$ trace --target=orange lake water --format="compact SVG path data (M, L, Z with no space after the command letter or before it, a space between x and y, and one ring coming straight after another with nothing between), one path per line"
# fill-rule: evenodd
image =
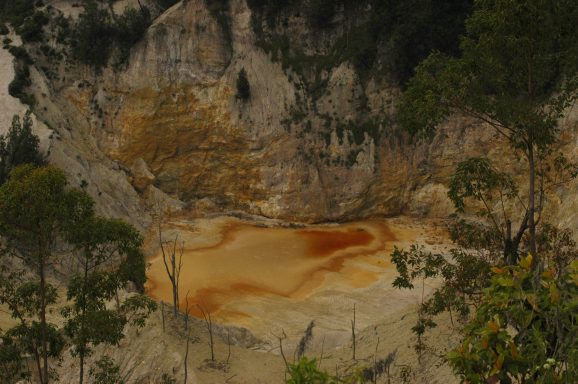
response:
M251 313L230 309L237 303L265 296L302 299L321 289L327 289L329 284L353 289L367 287L379 279L382 270L392 269L388 257L384 257L398 238L385 222L372 221L333 225L323 225L300 228L261 227L234 220L212 229L200 229L181 224L172 226L172 232L163 236L170 241L178 233L180 241L184 241L183 263L180 281L180 305L183 310L187 294L192 316L201 316L197 304L212 313L221 321L231 322L237 318L250 317ZM150 296L168 303L172 302L172 291L159 250L149 261L147 292ZM204 237L211 239L203 242L197 240Z

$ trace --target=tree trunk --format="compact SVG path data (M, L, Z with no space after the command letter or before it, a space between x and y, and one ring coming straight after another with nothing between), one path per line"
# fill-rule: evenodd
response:
M48 373L48 347L47 332L46 309L46 289L45 266L45 258L43 252L39 251L39 265L40 287L40 320L41 354L43 362L43 373L40 378L41 384L48 384L49 380Z
M533 266L537 262L536 247L536 239L535 216L535 162L534 155L533 140L530 140L530 144L528 146L529 177L529 201L528 205L529 215L529 243L530 251L532 255L533 259Z
M84 352L81 351L79 359L80 360L79 365L80 365L79 380L79 384L83 384L84 370Z
M84 362L86 346L84 339L85 330L86 298L87 287L88 273L88 266L89 252L86 248L85 251L84 274L83 291L83 295L82 300L83 304L82 311L82 317L81 330L82 340L81 338L83 344L80 348L79 359L79 384L83 384L84 370Z

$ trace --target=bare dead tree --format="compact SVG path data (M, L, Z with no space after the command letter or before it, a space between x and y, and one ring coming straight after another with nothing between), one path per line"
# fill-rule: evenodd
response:
M161 300L161 312L162 326L163 334L165 331L165 324L164 307L164 301Z
M187 330L186 345L185 357L184 362L184 384L188 383L187 382L188 374L188 357L189 353L190 335L190 330Z
M190 339L190 331L188 322L191 308L189 302L189 295L190 291L187 291L185 298L185 310L184 319L185 325L184 323L184 328L187 334L186 339L186 349L184 363L184 384L188 383L187 382L188 374L188 359Z
M214 354L214 348L213 329L213 325L210 312L205 310L201 305L197 305L199 308L203 316L209 335L209 344L211 352L211 361L215 361Z
M231 330L227 329L227 337L228 349L228 353L226 361L227 366L229 363L230 358L231 354L231 346L230 335L230 331Z
M377 365L377 355L380 339L378 335L377 340L374 354L373 369L373 383L376 384L377 384L377 380L378 376L376 371Z
M356 313L356 305L354 302L353 311L353 320L351 321L352 339L353 359L354 360L356 360L356 337L355 333Z
M287 336L284 330L282 328L282 333L280 336L273 334L273 336L277 338L279 343L280 353L282 357L286 367L286 374L289 370L289 365L283 350L283 339L284 341L287 337Z
M176 317L179 307L179 287L180 275L182 267L182 258L184 251L184 241L180 243L180 247L179 248L178 235L176 235L174 241L170 242L163 240L162 231L162 225L159 220L158 226L159 242L162 254L163 261L167 275L171 283L172 288L173 306L173 313ZM172 242L172 247L168 244Z

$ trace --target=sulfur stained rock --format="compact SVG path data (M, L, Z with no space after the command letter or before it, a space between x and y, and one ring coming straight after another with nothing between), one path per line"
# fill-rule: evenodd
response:
M131 166L132 179L131 181L133 186L140 192L144 192L148 186L152 185L156 179L154 174L150 172L146 163L143 159L139 157L133 163L132 168Z

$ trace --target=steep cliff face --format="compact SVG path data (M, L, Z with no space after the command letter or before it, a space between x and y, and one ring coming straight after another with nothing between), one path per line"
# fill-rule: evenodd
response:
M181 1L158 15L141 40L131 50L126 67L107 67L100 75L77 65L57 64L58 76L49 78L42 70L35 71L34 92L39 103L34 109L39 117L57 130L51 160L67 169L79 181L88 180L88 189L113 213L121 213L147 225L146 206L160 199L179 207L186 205L201 212L239 210L271 217L304 221L345 220L363 216L405 213L443 217L452 211L446 195L448 178L455 163L467 156L487 154L496 159L506 159L507 145L500 145L490 130L459 117L450 120L430 142L414 145L392 123L394 104L399 92L378 57L385 48L377 44L373 66L364 67L365 49L352 50L374 10L369 6L352 10L338 7L328 27L316 30L300 10L288 8L272 23L243 0L229 0L225 12L218 13L204 0ZM240 69L245 68L250 86L250 99L237 98L236 81ZM74 12L67 1L53 2L63 11ZM117 2L116 9L132 2ZM571 116L566 127L575 125ZM576 137L572 131L565 136Z

